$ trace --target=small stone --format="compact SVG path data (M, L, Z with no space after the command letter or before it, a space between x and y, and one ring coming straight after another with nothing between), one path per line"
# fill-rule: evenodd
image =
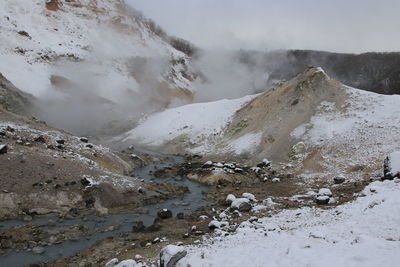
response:
M91 185L90 179L89 181L87 178L82 178L81 181L82 186L87 186Z
M185 218L183 217L185 217L183 212L179 212L181 213L178 213L176 217L179 219L181 219L181 220Z
M6 154L8 151L8 146L3 144L0 144L0 154Z
M80 141L84 143L88 143L88 141L89 141L87 137L82 137L81 136Z
M280 178L273 178L272 181L273 183L277 183L281 181Z
M92 147L93 149L93 145L91 144L87 144L86 147L91 149Z
M340 184L344 182L346 181L344 180L346 180L344 176L338 176L334 177L334 183L336 184Z
M161 209L163 210L158 211L157 216L162 219L167 219L172 217L172 212L170 210L166 209Z

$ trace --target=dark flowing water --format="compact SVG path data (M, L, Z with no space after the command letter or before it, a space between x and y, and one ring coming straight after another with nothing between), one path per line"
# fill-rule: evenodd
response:
M157 178L153 175L156 170L184 162L184 157L167 155L145 150L144 152L157 157L160 161L138 169L132 175L147 180L172 183L177 183L185 185L189 188L190 192L178 198L171 199L161 203L143 206L149 212L145 214L139 214L135 211L113 214L103 217L93 215L85 216L85 221L81 218L59 221L55 215L51 215L35 218L28 224L42 225L46 225L50 219L56 222L56 226L83 225L89 227L90 236L82 237L75 241L68 241L63 243L45 247L45 252L42 254L37 254L27 251L12 252L0 257L0 266L14 267L37 262L46 262L55 260L59 258L68 257L73 255L90 247L97 241L117 234L123 232L131 232L134 221L143 221L145 226L151 225L156 217L158 211L162 208L170 209L174 215L180 212L188 213L207 204L203 196L203 192L207 190L207 187L191 181L183 177L179 176L167 178ZM13 220L7 221L0 221L0 228L5 229L16 226L26 224L26 222ZM97 229L104 229L117 223L120 226L117 230L100 233L94 232ZM52 228L49 225L44 227Z

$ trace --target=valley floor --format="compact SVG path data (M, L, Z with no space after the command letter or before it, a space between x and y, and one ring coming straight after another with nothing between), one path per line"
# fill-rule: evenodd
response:
M220 235L204 241L205 245L200 246L192 246L188 248L188 255L179 262L179 266L321 266L396 266L400 260L400 230L398 226L400 222L400 179L395 179L394 181L374 182L365 188L358 198L352 202L329 209L311 208L307 207L293 210L285 210L271 217L265 217L252 222L247 221L242 223L235 234L225 236L225 232L219 231Z

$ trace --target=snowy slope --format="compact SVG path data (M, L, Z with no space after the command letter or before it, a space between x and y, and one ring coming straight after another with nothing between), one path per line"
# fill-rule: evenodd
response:
M226 99L213 102L191 104L166 110L162 112L156 113L142 120L137 127L130 131L126 134L125 141L129 140L141 143L141 144L151 146L160 146L179 137L187 137L186 142L195 146L205 140L220 135L223 131L224 127L229 123L235 112L239 109L246 103L256 96L247 96L239 99L231 100Z
M400 96L392 95L381 95L349 87L331 79L319 69L307 69L305 73L278 87L250 99L226 100L218 102L189 105L152 115L128 133L126 140L149 146L159 146L163 149L179 153L191 153L212 156L216 155L234 159L239 156L240 160L259 161L266 157L277 163L282 162L290 163L290 173L303 179L316 178L327 181L340 174L355 180L368 179L370 174L381 175L383 161L387 154L400 149ZM297 144L301 144L302 149L298 151L294 149Z
M400 184L398 179L394 181L374 182L364 190L365 197L360 197L356 201L328 210L309 208L284 211L272 217L264 218L255 223L243 222L235 234L224 237L216 237L206 241L207 245L202 247L194 246L189 248L188 256L181 260L177 266L277 266L281 267L290 266L323 266L327 267L346 266L397 266L400 259L400 230L398 226L400 222Z
M137 78L132 70L132 58L137 57L152 59L156 58L158 62L166 64L166 68L150 74L160 83L165 82L171 90L183 91L187 94L194 90L189 77L182 75L182 70L190 73L189 60L187 56L173 48L164 40L154 33L146 21L139 17L126 6L122 0L113 1L109 0L46 1L50 2L58 2L59 9L54 11L47 8L44 0L2 0L0 4L0 29L2 41L0 43L0 72L20 89L38 96L46 94L50 84L50 75L59 75L78 83L86 79L93 79L87 86L94 87L101 96L114 101L127 90L136 92L140 89Z
M336 107L333 103L327 102L323 102L318 108L318 113L311 118L310 122L303 124L298 127L291 133L292 137L304 142L309 152L298 157L304 159L313 152L316 151L324 158L319 162L324 169L324 175L335 175L344 174L353 168L361 168L362 172L353 172L351 176L361 178L364 173L373 172L380 169L387 154L400 149L400 96L396 95L381 95L345 86L344 87L348 96L344 104L340 107Z

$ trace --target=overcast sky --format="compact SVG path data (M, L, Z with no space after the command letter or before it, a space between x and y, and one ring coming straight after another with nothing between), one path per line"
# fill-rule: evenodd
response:
M204 48L219 48L271 49L288 48L311 49L346 52L387 51L400 51L400 0L282 0L278 1L266 0L127 0L133 6L158 23L170 34L184 38Z

